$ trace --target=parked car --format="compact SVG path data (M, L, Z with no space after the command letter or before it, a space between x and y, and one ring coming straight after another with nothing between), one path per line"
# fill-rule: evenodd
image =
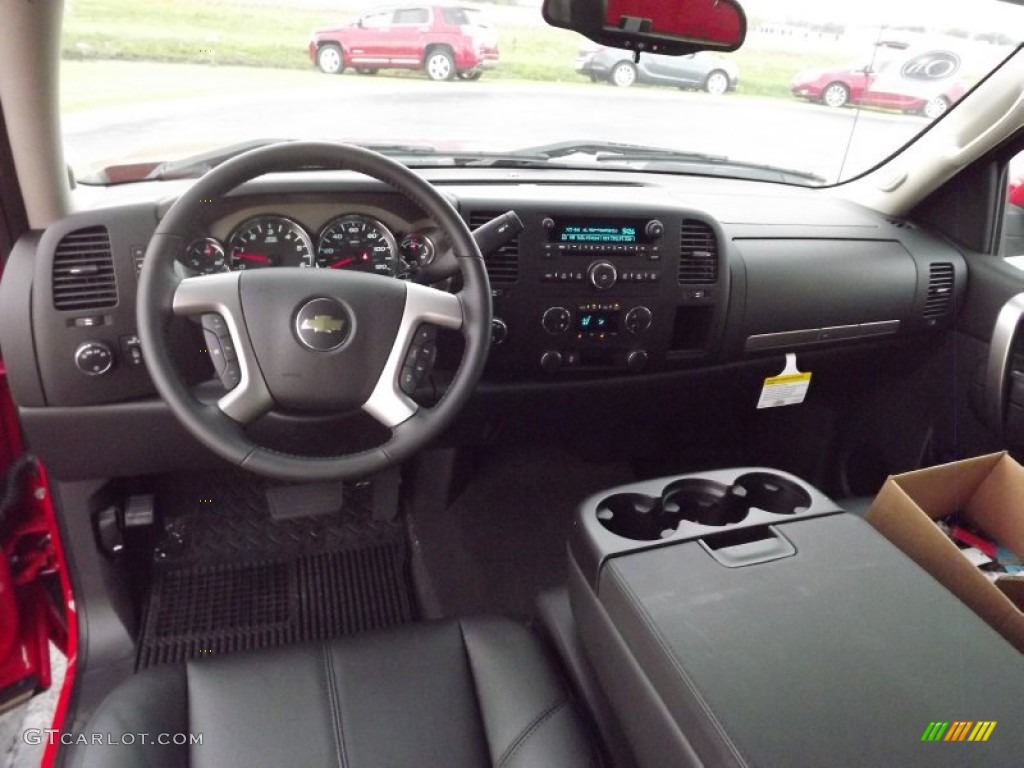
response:
M351 66L357 73L372 75L383 69L402 69L423 70L431 80L441 81L454 79L476 80L499 60L496 33L481 11L472 7L455 5L426 5L375 9L346 26L314 31L308 46L309 58L326 74L339 74Z
M704 52L680 56L653 54L642 54L639 61L634 64L632 51L600 46L590 46L581 49L575 63L576 71L594 81L606 80L620 87L629 87L638 82L674 86L690 89L703 89L709 93L719 95L736 88L738 83L738 69L735 63L715 54Z
M929 50L865 63L861 62L847 68L831 70L807 70L795 75L791 85L791 92L795 96L822 103L834 108L852 105L894 109L910 113L919 113L931 119L939 117L965 94L967 88L956 78L960 68L960 58L955 52L944 50Z

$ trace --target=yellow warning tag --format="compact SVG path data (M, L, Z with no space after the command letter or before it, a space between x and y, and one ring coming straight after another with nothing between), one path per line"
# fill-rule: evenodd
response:
M784 369L779 375L765 378L762 390L757 406L758 409L800 404L804 401L809 388L812 375L810 372L800 372L796 366L796 357L794 353L787 353L786 358L786 365Z

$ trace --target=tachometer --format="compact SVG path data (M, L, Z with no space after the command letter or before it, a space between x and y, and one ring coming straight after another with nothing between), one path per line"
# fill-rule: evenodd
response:
M357 270L392 276L396 274L398 263L398 250L394 236L386 226L378 220L361 215L351 214L336 218L327 223L319 236L317 251L317 265L324 268Z
M291 267L314 267L313 248L311 238L299 224L287 218L274 215L253 217L241 223L231 235L228 241L228 248L231 270L240 270L282 266Z

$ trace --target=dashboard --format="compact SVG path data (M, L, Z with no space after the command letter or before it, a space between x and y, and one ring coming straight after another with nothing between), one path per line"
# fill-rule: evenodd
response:
M916 343L917 337L950 328L966 285L966 261L954 246L909 222L891 219L817 190L748 181L623 172L431 169L422 173L440 189L473 229L510 210L524 223L518 236L484 257L493 297L492 351L479 389L552 392L582 384L599 388L709 372L726 376L732 365L781 360L783 353ZM136 333L135 294L138 272L155 225L185 184L166 182L103 190L101 202L19 242L7 267L0 339L25 428L41 444L58 440L87 413L99 429L117 435L127 412L148 413L161 424L172 423L150 382ZM289 266L362 271L458 290L457 264L442 231L408 199L381 183L343 171L273 174L248 183L208 208L185 239L177 264L183 275ZM178 317L170 328L181 372L192 386L218 387L200 324ZM435 397L443 392L445 369L458 364L458 349L441 350L431 388ZM586 409L586 400L572 402L571 409Z

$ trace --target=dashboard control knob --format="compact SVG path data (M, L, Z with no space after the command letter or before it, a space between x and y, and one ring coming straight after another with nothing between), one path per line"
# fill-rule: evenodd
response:
M562 366L564 361L562 353L557 351L549 350L542 354L540 362L542 369L549 373L556 373Z
M595 289L603 291L612 288L616 283L618 278L618 274L615 267L612 263L605 261L599 261L591 264L588 269L588 280Z
M565 307L551 307L545 311L542 317L542 326L549 334L558 335L568 331L571 323L571 314Z
M625 316L624 323L627 330L633 335L637 335L649 329L652 324L653 318L651 310L644 306L638 306L629 310Z
M649 360L649 354L644 350L637 349L630 352L627 357L627 366L630 371L639 371L645 368Z
M492 319L491 332L491 345L496 346L502 344L506 339L508 335L508 328L506 323L501 318L495 317Z
M553 230L555 227L555 221L550 217L544 217L541 222L544 229L549 230Z
M660 220L654 219L647 222L645 229L645 233L650 240L655 240L659 238L663 235L665 230L664 225Z
M114 362L113 350L106 343L99 341L88 341L79 345L74 354L75 365L84 373L93 376L103 375L112 369Z

